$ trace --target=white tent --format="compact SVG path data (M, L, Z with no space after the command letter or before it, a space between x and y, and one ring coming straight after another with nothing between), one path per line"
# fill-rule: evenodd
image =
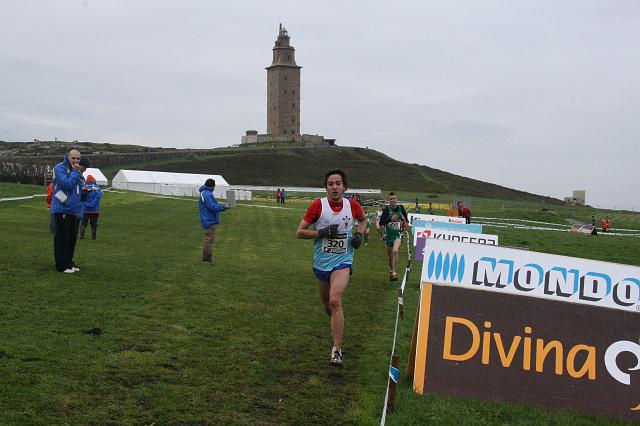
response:
M113 177L112 184L112 188L131 190L163 195L178 196L188 196L197 197L199 193L199 189L207 179L211 178L215 180L216 184L214 194L216 198L226 199L226 190L229 189L229 185L225 179L219 175L212 175L150 171L132 170L121 170Z
M93 176L96 180L97 184L104 187L108 186L108 181L104 174L97 168L87 168L83 174L83 177L86 179L89 175Z

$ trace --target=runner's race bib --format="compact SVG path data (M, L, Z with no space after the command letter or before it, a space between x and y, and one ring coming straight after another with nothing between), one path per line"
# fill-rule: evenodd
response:
M392 221L387 224L388 229L397 231L401 231L401 227L402 223L401 221L394 222Z
M343 254L347 253L348 243L347 234L341 234L334 238L324 238L322 241L322 253Z

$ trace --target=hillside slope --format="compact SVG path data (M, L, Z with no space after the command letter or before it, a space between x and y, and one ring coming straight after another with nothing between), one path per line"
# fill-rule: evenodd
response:
M175 161L149 162L125 168L191 173L213 173L222 175L229 182L235 185L243 185L320 186L322 177L327 170L341 168L348 174L350 187L391 189L396 188L408 191L443 194L459 194L478 197L561 203L559 200L472 179L425 166L397 161L377 151L371 149L348 147L330 147L326 148L279 148L275 150L240 150L193 154Z

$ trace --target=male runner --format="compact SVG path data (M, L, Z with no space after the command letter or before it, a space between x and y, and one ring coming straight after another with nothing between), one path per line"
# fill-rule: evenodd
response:
M397 201L397 197L394 192L390 192L388 196L389 205L383 211L380 220L380 225L385 228L385 243L387 247L387 252L389 259L390 272L389 281L398 281L397 267L399 250L401 243L402 233L408 221L407 213L402 205L398 205Z
M376 213L376 223L375 221L376 226L378 239L380 239L383 235L383 228L380 224L380 219L384 210L385 206L385 202L383 201L379 204L379 208Z
M297 237L301 239L314 239L314 261L313 268L325 311L330 317L331 331L333 342L330 361L331 365L341 365L343 361L341 348L344 329L344 318L341 301L353 269L353 260L354 250L360 247L366 226L366 217L360 205L355 199L349 200L343 197L347 187L347 178L342 170L333 170L326 173L324 183L328 197L313 200L297 229ZM357 233L352 236L354 220L358 221ZM315 229L309 229L313 223Z

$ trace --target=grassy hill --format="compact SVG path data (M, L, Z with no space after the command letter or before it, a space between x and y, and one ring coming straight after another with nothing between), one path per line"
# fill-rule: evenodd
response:
M560 205L564 203L557 199L530 193L457 175L423 165L401 162L373 149L350 147L293 147L288 144L279 144L275 147L245 146L241 148L220 148L208 150L179 150L172 148L154 148L132 145L117 145L105 143L46 141L30 142L0 142L0 158L22 159L30 163L39 158L39 163L48 164L73 147L79 148L84 155L88 155L94 167L100 167L108 178L113 178L120 168L191 173L220 174L230 183L236 185L313 186L321 186L321 178L328 169L341 168L348 174L350 187L371 188L428 194L452 194L471 197L538 202ZM142 153L163 153L172 155L151 160L137 155L127 156Z
M156 161L128 165L121 167L107 167L106 175L111 177L121 168L191 173L213 173L222 175L231 184L240 185L321 186L321 178L327 170L338 168L344 169L349 178L349 186L356 188L376 188L438 194L459 194L467 196L541 202L555 204L563 204L560 200L516 190L457 175L422 165L405 163L394 159L380 152L371 149L347 147L307 148L280 148L274 149L243 150L243 149L212 151L205 153L192 153L181 159Z

